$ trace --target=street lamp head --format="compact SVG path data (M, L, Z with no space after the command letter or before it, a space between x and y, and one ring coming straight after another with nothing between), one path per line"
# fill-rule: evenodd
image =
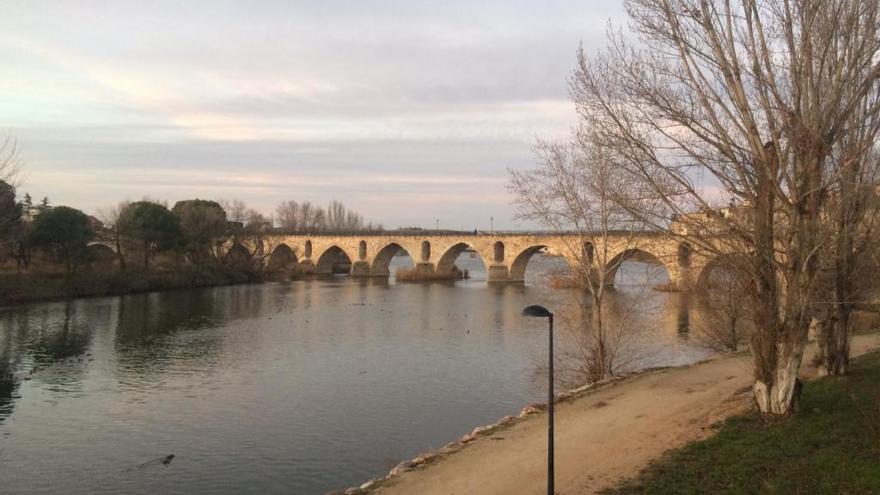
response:
M538 305L531 305L523 309L522 314L523 316L532 317L549 317L553 315L548 309L542 306Z

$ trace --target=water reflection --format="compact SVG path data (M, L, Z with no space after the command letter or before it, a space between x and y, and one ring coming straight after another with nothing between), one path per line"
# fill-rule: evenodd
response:
M11 339L1 339L0 344L0 375L0 424L4 421L6 417L12 414L15 403L14 398L18 397L18 381L15 374L20 365L18 353L13 353Z
M339 275L296 282L177 291L6 308L0 312L0 463L4 468L4 489L11 492L134 493L320 493L375 477L400 460L452 440L477 425L487 423L544 397L544 381L534 379L534 365L546 358L546 329L520 317L521 308L534 302L556 308L574 302L576 317L588 320L591 309L576 291L550 291L534 282L559 259L536 256L528 268L526 285L487 285L481 261L464 253L456 263L473 278L452 283L400 284L392 279L352 279ZM642 289L648 284L630 284L627 274L608 302L612 316L632 322L634 367L684 363L705 357L705 351L685 340L690 319L681 296ZM173 452L176 456L172 466L136 468L148 460ZM394 257L390 270L412 263L408 258Z

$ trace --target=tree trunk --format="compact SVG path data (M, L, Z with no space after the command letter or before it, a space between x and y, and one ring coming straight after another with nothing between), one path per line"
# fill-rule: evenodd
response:
M834 280L834 321L828 341L823 368L819 371L831 375L838 376L846 374L849 357L849 332L850 317L856 292L853 280L856 269L855 235L859 225L859 214L862 208L855 185L858 172L856 167L858 162L854 161L853 165L846 168L843 182L841 204L838 210Z
M835 312L835 316L822 318L819 323L816 337L817 349L814 361L819 376L841 376L847 373L849 358L849 316L848 311L841 311L839 306Z
M775 200L773 184L777 171L776 148L772 141L764 145L766 167L756 167L757 182L755 203L752 212L754 243L753 261L755 288L755 328L749 339L755 365L755 382L753 388L755 402L762 413L782 414L775 411L782 409L787 412L789 405L782 407L787 388L793 388L793 380L790 376L790 353L783 353L780 340L786 329L780 320L780 308L776 268L774 264L775 254L775 239L774 226Z
M759 410L763 413L777 415L787 415L796 410L799 397L799 388L798 373L801 364L804 349L803 345L786 345L779 346L775 371L769 380L758 378L754 384L753 389L755 400Z
M125 262L124 255L121 248L121 240L118 232L115 236L115 243L117 259L119 264L120 270L125 270L126 266L125 267Z

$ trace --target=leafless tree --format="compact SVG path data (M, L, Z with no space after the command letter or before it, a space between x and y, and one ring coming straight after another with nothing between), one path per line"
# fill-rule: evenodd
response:
M246 203L237 199L230 200L224 199L217 200L226 213L227 221L240 224L243 226L257 226L261 228L267 225L271 228L274 222L274 217L271 216L267 217L253 208L248 207Z
M704 276L696 295L698 307L696 328L698 336L708 348L721 352L737 351L742 343L747 342L754 325L754 295L752 279L746 266L741 266L748 260L742 260L735 256L726 256L704 269Z
M299 205L296 201L289 200L278 205L275 218L280 228L290 231L298 231L301 226L300 221L301 217L299 209Z
M125 270L126 266L126 262L123 247L124 241L120 233L119 224L120 213L132 203L128 200L124 200L118 204L99 209L98 213L98 217L112 237L115 247L116 255L120 270Z
M249 209L245 202L237 199L218 199L217 201L223 208L226 213L228 222L238 222L243 224L246 222L247 214Z
M357 213L346 208L344 204L336 200L332 200L328 206L326 212L326 228L331 231L356 231L363 230L365 226L363 217Z
M287 231L298 232L319 232L324 230L326 222L326 215L323 209L315 206L310 202L307 201L299 203L291 200L281 203L276 210L276 217L279 227Z
M537 222L554 232L562 242L567 252L561 254L573 262L573 270L578 286L587 288L590 301L574 301L573 317L561 318L573 332L574 347L585 375L590 382L600 381L615 372L616 357L625 327L626 318L617 318L615 324L609 324L604 306L606 292L613 283L613 277L624 258L615 254L626 249L632 242L637 224L629 214L615 203L614 198L629 186L607 158L602 148L585 141L583 133L575 133L572 142L567 144L539 142L537 146L539 161L537 168L527 171L511 171L511 190L518 201L520 218Z
M581 50L572 88L580 118L595 140L608 148L617 167L642 183L641 193L662 202L663 208L646 209L622 203L642 221L661 228L677 222L674 232L683 233L705 253L725 254L736 248L750 260L748 268L756 286L755 330L749 339L755 367L754 397L761 412L776 414L789 414L796 400L797 380L813 310L814 286L822 240L820 216L827 191L833 153L857 124L851 117L857 109L864 120L878 113L878 103L872 98L880 71L880 9L876 0L812 0L769 2L753 0L628 0L624 3L638 44L630 45L623 34L610 33L607 51L589 59ZM742 214L717 214L718 197L742 206Z
M300 202L299 213L299 222L301 230L308 232L319 232L325 229L325 213L321 207L314 205L308 201Z
M20 185L19 180L21 171L18 153L17 141L11 136L7 135L0 143L0 181L5 182L14 188Z
M330 231L335 232L367 231L382 230L381 225L375 226L371 223L366 223L361 215L349 209L341 202L334 200L330 202L326 210L307 201L298 202L290 200L280 203L276 210L276 218L279 228L288 232L309 232L313 233Z
M326 213L324 209L320 207L315 207L310 219L307 224L309 225L308 230L311 231L323 231L327 229L326 220Z
M875 261L872 256L880 246L878 235L878 221L880 217L880 198L877 193L878 167L880 160L875 144L880 122L876 114L864 119L860 118L860 109L853 112L854 127L834 152L830 192L822 216L823 232L826 238L820 251L820 273L817 299L814 308L817 348L814 362L820 375L842 375L847 372L849 357L849 339L851 332L851 313L876 285L877 281Z

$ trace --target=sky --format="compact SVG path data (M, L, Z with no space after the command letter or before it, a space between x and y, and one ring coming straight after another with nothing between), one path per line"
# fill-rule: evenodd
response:
M24 174L20 191L92 212L126 199L154 198L173 202L187 198L238 199L267 214L285 199L322 204L337 198L369 219L391 228L402 226L487 229L492 216L496 229L530 228L516 219L513 199L507 190L510 169L526 169L535 165L535 139L566 139L577 119L566 86L580 42L588 52L601 48L609 20L619 26L623 16L619 1L332 1L167 1L5 0L0 25L0 133L15 137Z

